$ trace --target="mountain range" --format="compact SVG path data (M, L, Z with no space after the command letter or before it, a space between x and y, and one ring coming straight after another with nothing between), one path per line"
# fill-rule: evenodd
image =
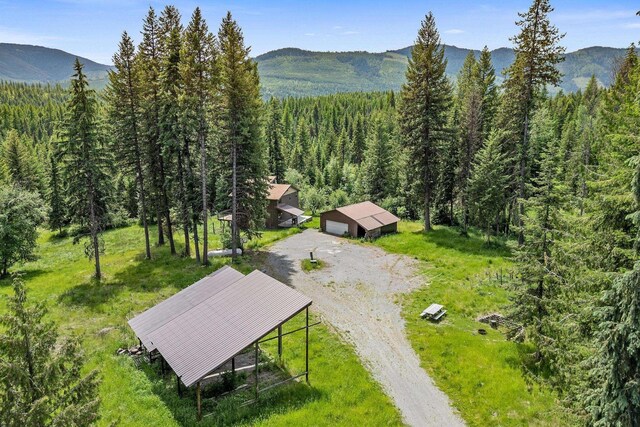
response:
M363 91L399 90L404 81L406 68L411 47L379 53L359 52L315 52L294 48L278 49L255 57L258 65L264 96L313 96L340 92ZM72 74L72 66L76 56L61 50L37 46L0 43L0 80L30 82L66 83ZM560 89L569 92L585 87L591 75L595 75L601 85L607 86L611 83L614 65L625 53L625 49L595 46L568 53L559 67L564 76ZM97 63L85 58L80 58L91 83L97 89L105 86L107 79L107 73L111 66ZM453 81L470 50L445 44L445 56L448 60L447 73ZM492 60L498 75L498 83L502 80L502 71L510 65L515 57L511 48L500 48L492 51ZM477 57L480 51L474 51Z
M61 50L38 46L4 43L0 43L0 80L33 83L67 83L73 73L73 66L76 56ZM97 87L103 87L107 80L107 73L111 66L97 63L86 58L78 57L84 65L84 70L90 82Z

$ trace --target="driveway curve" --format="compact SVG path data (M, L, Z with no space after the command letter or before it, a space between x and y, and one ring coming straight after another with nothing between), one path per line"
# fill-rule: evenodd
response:
M267 257L267 269L269 273L312 298L314 308L352 344L363 363L398 407L406 423L413 426L460 426L465 425L444 393L438 389L423 369L406 336L399 305L394 302L398 294L408 292L418 287L423 283L417 272L415 261L407 257L387 253L378 248L357 244L312 229L273 244ZM326 264L323 268L307 273L301 270L301 260L308 258L310 251Z

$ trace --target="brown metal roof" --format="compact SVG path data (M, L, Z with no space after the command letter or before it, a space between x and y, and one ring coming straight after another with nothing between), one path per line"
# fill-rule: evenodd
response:
M280 200L285 194L292 186L289 184L269 184L269 192L267 198L269 200Z
M304 211L298 208L285 204L279 204L275 207L279 210L290 214L295 216L299 216L303 214L305 212Z
M399 218L389 212L385 210L385 211L378 214L373 215L373 219L374 218L378 221L384 226L394 223L398 222Z
M157 348L149 341L148 334L210 297L221 291L245 276L229 266L225 266L177 293L153 307L133 318L128 322L138 337L149 351L155 350Z
M150 340L186 386L191 386L203 377L264 336L312 303L311 299L263 273L256 270L227 287L149 334Z
M394 215L384 209L369 201L359 203L337 208L336 210L355 221L361 226L368 231L397 222L401 220Z
M372 216L368 216L368 217L361 218L355 221L363 228L368 231L377 229L378 228L382 227L383 224L378 221Z

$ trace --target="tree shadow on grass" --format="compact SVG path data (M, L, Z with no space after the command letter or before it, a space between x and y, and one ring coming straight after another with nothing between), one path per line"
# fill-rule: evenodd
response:
M258 420L267 418L271 415L284 413L302 408L307 404L323 398L323 392L302 382L292 381L261 393L257 402L244 404L254 398L252 386L248 386L245 390L210 400L215 384L203 387L203 400L202 411L205 416L202 421L202 425L228 426L252 424ZM176 422L182 426L192 426L197 424L197 409L195 387L187 389L181 383L182 391L182 397L178 396L176 376L168 371L163 378L157 362L151 365L144 361L140 366L152 385L152 390L164 403L171 412ZM247 378L251 383L251 374Z
M28 270L22 270L10 271L6 277L0 279L0 288L7 287L11 286L13 279L13 273L18 274L21 279L28 283L32 279L41 275L49 272L42 269L30 269Z
M89 280L66 291L58 298L61 303L71 306L83 306L94 309L103 304L113 302L124 290L133 293L156 293L165 288L174 288L176 292L190 285L226 264L228 260L213 260L210 266L204 267L198 265L194 259L169 255L168 248L156 251L152 260L145 260L143 254L137 256L130 261L130 265L120 270L111 277L99 282L95 280Z
M457 251L465 254L490 257L511 257L511 251L503 240L494 240L489 244L481 237L472 233L467 236L463 236L456 228L448 227L441 227L426 233L422 230L411 232L414 235L420 235L425 239L439 247Z

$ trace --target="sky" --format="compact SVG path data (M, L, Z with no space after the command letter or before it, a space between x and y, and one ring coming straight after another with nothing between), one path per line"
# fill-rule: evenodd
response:
M173 4L179 8L186 23L196 6L200 6L211 30L216 31L226 11L230 10L242 29L254 56L279 48L292 47L320 51L360 51L379 52L398 49L411 45L423 18L428 11L433 12L444 43L466 48L481 49L485 44L491 49L512 45L508 39L518 32L515 22L519 11L526 11L531 1L465 0L433 1L401 0L391 1L369 0L272 0L268 1L246 0L215 0L160 2L152 0L0 0L0 42L30 44L56 48L99 62L109 64L123 30L139 41L142 21L150 5L159 12L166 4ZM640 18L634 14L640 7L636 1L608 0L551 0L555 10L550 16L552 22L567 36L561 42L570 51L591 46L627 47L630 43L640 41Z

